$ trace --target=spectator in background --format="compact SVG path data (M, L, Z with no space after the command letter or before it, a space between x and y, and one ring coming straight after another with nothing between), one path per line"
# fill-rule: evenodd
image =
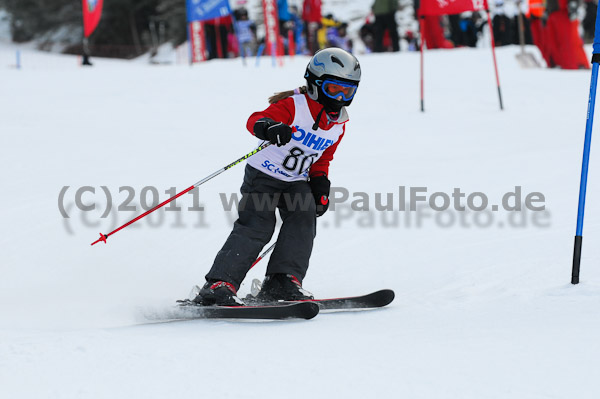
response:
M317 32L319 28L321 21L322 16L321 9L321 0L304 0L302 18L306 25L306 29L307 43L309 51L313 55L318 48L317 37Z
M231 27L231 16L227 15L228 16L213 19L205 22L205 32L207 41L208 59L221 58L228 58L228 33Z
M462 36L462 41L461 45L469 47L476 47L477 39L477 32L476 28L475 23L472 18L472 12L466 12L460 15L460 20L459 24Z
M495 12L494 10L495 15L492 20L492 24L494 36L495 46L501 46L513 44L513 39L514 35L513 30L513 22L506 14L504 10L504 5L502 0L496 2Z
M448 16L448 23L450 34L450 39L456 47L464 46L464 40L460 24L461 18L460 14L453 14Z
M292 28L291 24L292 16L289 10L288 1L286 0L277 0L278 14L280 35L285 38L287 38L288 30Z
M236 19L236 28L240 49L240 55L245 56L253 56L256 50L256 27L253 21L249 21L247 9L241 8L234 12Z
M587 43L592 43L594 39L595 29L595 25L597 10L598 5L597 0L584 0L585 8L585 16L582 22L582 26L584 30L584 41Z
M453 43L455 47L476 47L480 32L482 31L483 27L486 23L481 17L478 12L463 12L465 13L454 15L449 15L448 17L450 29L450 39Z
M367 54L373 52L374 48L374 25L372 20L374 16L370 15L365 19L365 24L361 27L359 32L359 36L365 45Z
M583 48L583 42L578 32L577 7L577 1L570 5L566 0L548 0L546 8L548 16L546 32L547 45L549 61L548 67L553 67L557 66L563 69L590 69L590 64Z
M321 22L321 26L317 33L317 40L319 49L323 49L329 47L328 42L327 35L328 29L338 26L339 24L335 19L331 13L322 18Z
M533 44L532 36L530 26L530 21L528 17L527 18L528 8L529 8L527 2L523 0L521 4L521 8L523 15L523 26L524 40L525 44ZM512 19L513 32L512 40L512 44L520 44L519 14L519 10L518 6L515 10L515 14Z
M469 12L461 14L461 28L463 32L464 44L469 47L476 47L479 36L487 22L486 20L482 18L479 12Z
M396 52L400 50L398 30L395 17L396 12L398 8L398 0L375 0L372 10L375 17L374 28L374 52L384 52L383 40L386 30L389 34L392 46L392 51Z
M352 52L352 40L347 37L347 31L348 23L342 23L337 26L332 27L327 30L327 38L328 46L341 48L349 52Z
M515 7L511 2L505 9L504 0L497 0L492 21L492 25L494 33L494 37L496 46L501 46L515 44L520 44L519 15L519 7ZM532 34L530 27L530 21L525 14L523 20L524 38L525 44L533 44ZM523 13L527 14L528 10L527 3L523 0L521 5ZM529 0L532 5L534 0Z
M418 41L416 37L412 31L408 30L405 32L404 39L407 41L408 45L408 51L419 51L420 49Z
M304 23L299 15L299 11L297 6L294 5L290 7L291 20L293 24L296 53L301 54L308 54L306 39L304 32Z
M447 49L454 47L453 43L445 38L443 25L443 18L440 16L432 15L428 15L423 18L423 38L427 49L438 49L442 48Z
M530 22L530 26L533 43L537 46L546 62L549 66L549 57L546 37L544 24L545 24L544 18L545 12L545 0L530 0L529 5L529 13L528 17Z

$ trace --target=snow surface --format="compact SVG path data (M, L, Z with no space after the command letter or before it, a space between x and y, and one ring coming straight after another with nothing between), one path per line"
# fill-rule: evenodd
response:
M351 120L329 173L334 185L354 192L397 193L399 186L427 186L430 192L485 192L496 205L503 194L521 185L524 193L543 192L547 213L526 213L518 228L509 225L524 215L497 211L493 225L483 228L459 223L446 228L433 222L438 215L431 210L419 226L405 223L406 213L400 214L400 226L385 227L395 214L349 212L349 202L319 219L319 230L305 287L321 298L363 293L392 287L398 296L388 308L376 311L320 315L310 321L262 322L194 321L152 324L154 318L168 317L170 306L200 282L230 230L232 215L223 212L219 194L238 192L244 169L240 165L200 187L200 201L205 207L203 227L195 227L202 213L185 210L194 204L189 194L178 202L182 212L163 212L113 235L107 244L89 245L99 235L130 219L135 213L113 211L102 220L106 199L100 186L107 186L116 208L128 196L118 187L133 186L139 211L139 194L145 186L156 186L162 200L171 186L183 189L253 149L257 142L244 130L249 113L266 107L269 94L301 84L307 58L287 59L283 68L273 68L268 58L244 68L239 60L214 61L197 66L151 66L143 62L94 59L94 68L79 68L77 58L22 50L22 70L15 69L15 46L0 46L0 166L2 186L0 206L0 398L171 398L192 397L249 398L368 398L384 396L407 398L597 398L600 391L600 268L600 178L596 151L592 151L580 286L569 284L590 71L523 70L516 63L517 46L497 50L505 109L499 112L489 48L426 52L426 113L419 112L418 53L361 55L364 79L349 111ZM97 192L83 194L84 204L97 203L97 210L84 213L73 204L77 188L94 186ZM69 185L63 201L70 218L64 220L59 211L59 192ZM264 273L265 260L248 273L248 282Z

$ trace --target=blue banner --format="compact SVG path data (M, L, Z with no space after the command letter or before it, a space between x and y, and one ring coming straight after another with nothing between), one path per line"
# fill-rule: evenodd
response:
M231 11L228 0L187 0L187 18L188 22L199 21L204 21L226 16L231 14Z

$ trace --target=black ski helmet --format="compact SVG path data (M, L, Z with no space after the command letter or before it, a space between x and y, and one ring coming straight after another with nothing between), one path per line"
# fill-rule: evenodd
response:
M305 76L307 83L307 93L309 97L323 105L327 113L339 113L342 108L351 104L354 94L348 99L338 100L327 95L323 89L323 83L329 79L357 87L360 81L361 75L361 69L358 60L350 53L340 48L330 47L319 51L311 58L305 72Z

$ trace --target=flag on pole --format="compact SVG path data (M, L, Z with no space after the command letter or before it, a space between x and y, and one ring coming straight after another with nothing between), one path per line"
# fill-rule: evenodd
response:
M82 0L83 15L84 33L84 37L87 38L93 33L97 26L101 18L103 4L103 0Z
M187 17L188 25L188 34L191 51L191 63L201 62L206 60L206 49L204 21L212 20L227 16L231 14L231 9L228 0L186 0Z
M188 22L212 20L213 19L226 16L232 14L228 0L187 0L187 18Z
M495 50L495 46L492 25L487 0L421 0L418 12L420 17L421 45L421 111L424 112L424 102L423 51L425 46L424 33L425 17L432 17L446 15L458 14L471 11L486 11L488 20L488 26L490 30L490 35L496 81L500 108L503 111L503 105L497 64Z
M204 39L204 23L200 21L195 21L188 24L190 32L189 33L191 45L191 53L192 57L191 62L196 63L201 62L206 60L206 47Z
M263 5L264 21L266 33L265 42L266 40L266 48L273 58L278 54L279 31L278 10L277 0L263 0L262 3Z
M436 16L458 14L469 11L480 11L488 9L488 5L487 0L421 0L419 11L419 15L424 16Z

